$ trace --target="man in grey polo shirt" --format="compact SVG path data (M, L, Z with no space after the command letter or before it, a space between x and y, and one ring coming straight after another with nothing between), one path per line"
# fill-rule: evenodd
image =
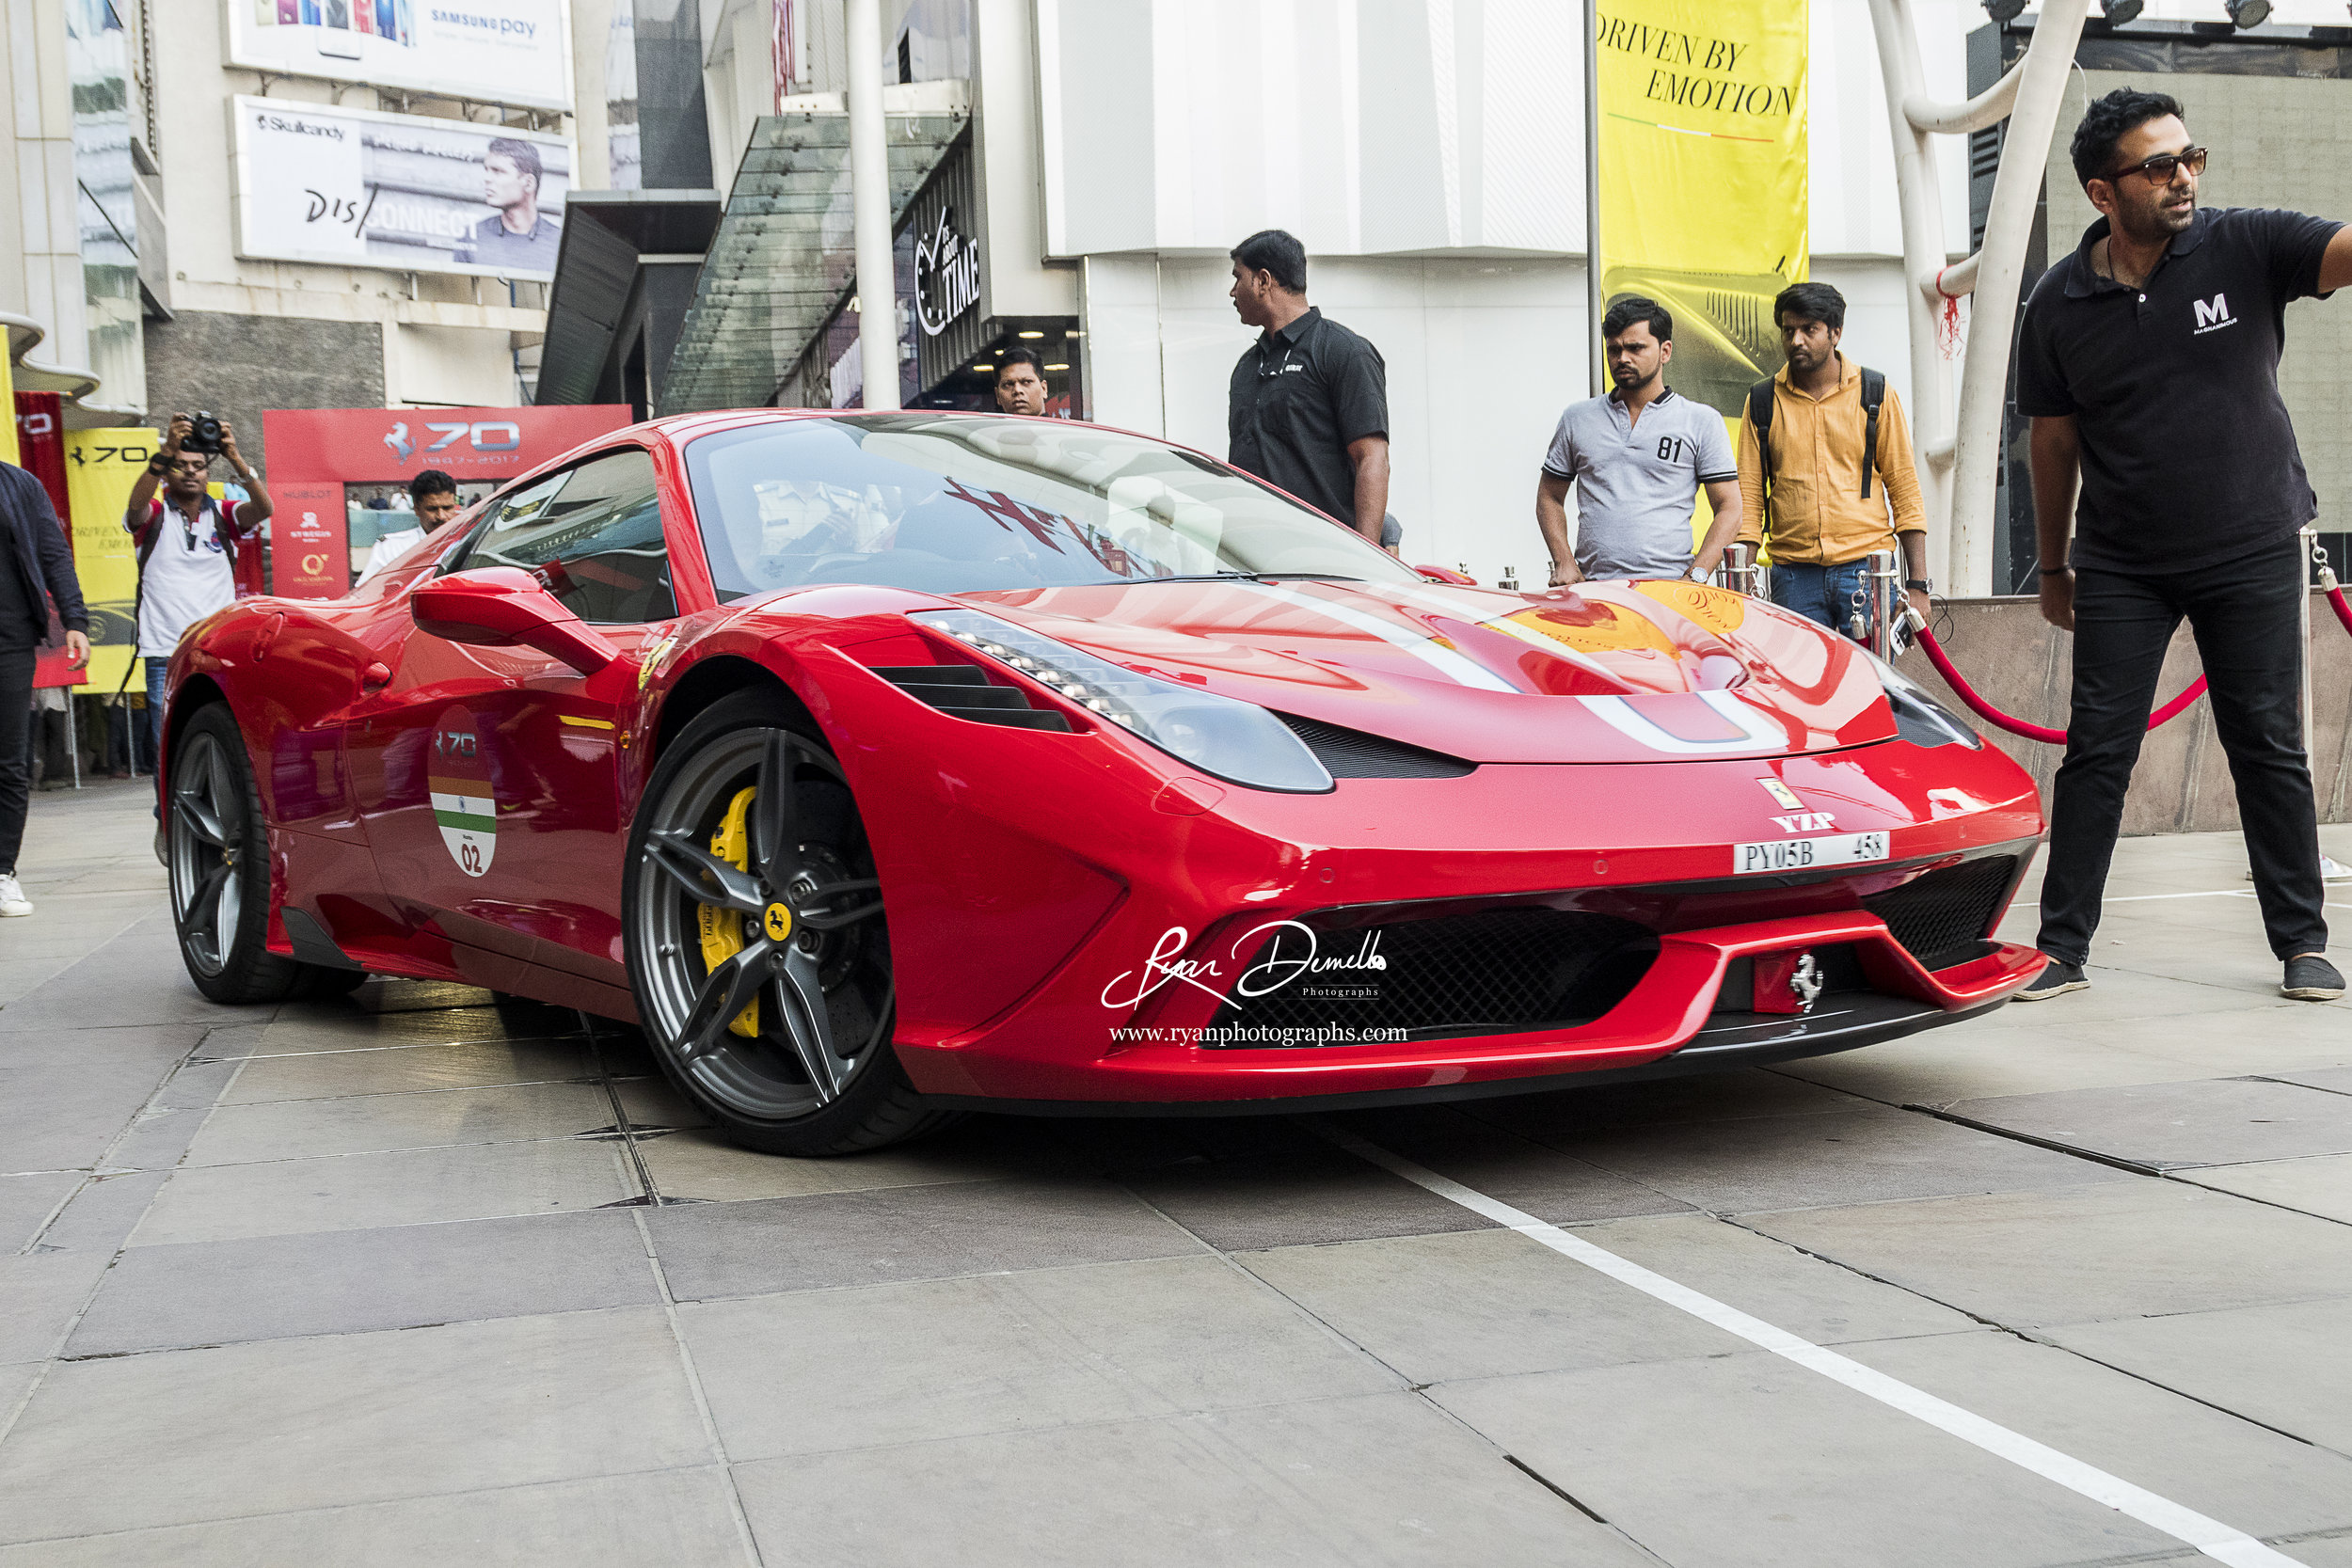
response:
M1654 301L1636 296L1617 300L1604 317L1603 334L1614 392L1571 404L1563 415L1544 463L1536 504L1537 520L1552 560L1551 585L1565 586L1586 579L1705 578L1712 574L1738 531L1741 515L1736 461L1721 414L1673 392L1663 381L1672 355L1672 316ZM1693 551L1691 527L1696 489L1704 484L1715 515L1706 538ZM1565 503L1571 482L1578 486L1578 526L1572 549Z

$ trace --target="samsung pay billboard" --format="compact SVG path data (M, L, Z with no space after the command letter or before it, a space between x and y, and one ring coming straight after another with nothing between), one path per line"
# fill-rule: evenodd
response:
M227 0L229 63L259 71L361 83L448 97L556 109L571 108L564 0Z

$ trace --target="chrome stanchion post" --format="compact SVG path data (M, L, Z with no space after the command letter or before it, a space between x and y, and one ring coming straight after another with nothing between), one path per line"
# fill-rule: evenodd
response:
M1867 556L1863 583L1854 595L1854 612L1850 624L1850 634L1857 641L1866 642L1879 657L1891 657L1894 605L1890 591L1899 586L1894 551L1881 550Z
M1727 547L1721 569L1724 587L1747 596L1760 596L1759 569L1755 546L1741 543L1735 543Z

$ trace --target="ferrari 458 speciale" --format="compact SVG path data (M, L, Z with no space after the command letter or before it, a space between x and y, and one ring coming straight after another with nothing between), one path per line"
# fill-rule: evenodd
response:
M164 770L171 897L188 971L208 997L241 1002L353 985L367 974L456 980L639 1024L675 1084L745 1146L808 1156L876 1147L972 1108L1149 1113L1325 1107L1494 1094L1838 1051L1958 1021L2006 1000L2043 960L1991 936L2043 832L2037 794L2023 770L1865 647L1757 600L1692 581L1607 583L1523 594L1404 564L1342 525L1228 466L1165 442L1075 422L931 412L815 415L767 410L665 419L612 434L518 480L341 600L250 597L192 627L172 661Z

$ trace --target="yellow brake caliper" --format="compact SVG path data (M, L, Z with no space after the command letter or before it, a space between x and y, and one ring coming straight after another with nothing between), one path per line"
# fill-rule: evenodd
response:
M700 943L707 973L740 952L744 944L741 914L707 903L698 907ZM748 869L749 849L747 823L748 810L757 791L748 786L736 794L710 842L710 853L738 869ZM757 1037L759 1003L755 998L728 1025L730 1031L742 1037Z

